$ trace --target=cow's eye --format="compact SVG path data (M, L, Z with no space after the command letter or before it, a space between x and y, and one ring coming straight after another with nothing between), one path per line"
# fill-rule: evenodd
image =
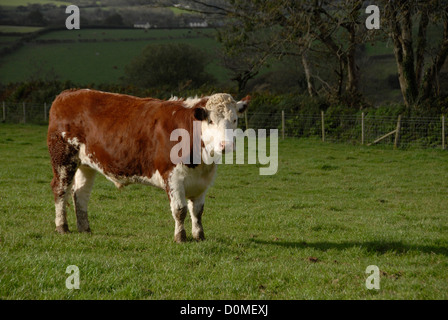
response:
M234 119L233 123L236 123L237 121L238 120Z
M213 124L213 122L210 118L208 121L208 124Z

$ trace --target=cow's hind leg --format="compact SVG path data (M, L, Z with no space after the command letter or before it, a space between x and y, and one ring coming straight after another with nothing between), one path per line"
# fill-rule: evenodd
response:
M79 162L77 148L66 143L60 135L52 135L49 139L49 148L53 170L53 177L51 185L54 196L56 217L55 218L56 231L62 234L69 232L66 208L68 198L68 194L74 178Z
M94 183L96 172L95 170L87 166L81 165L76 172L72 189L72 194L75 210L77 221L77 227L79 232L91 232L88 219L87 208L88 203L90 196L91 191Z
M199 197L195 199L191 200L188 201L188 207L189 209L192 222L192 235L194 239L200 241L205 239L205 237L202 224L202 216L204 208L205 197L205 193Z

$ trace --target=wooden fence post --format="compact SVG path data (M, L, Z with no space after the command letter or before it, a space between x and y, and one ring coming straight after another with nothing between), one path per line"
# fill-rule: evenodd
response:
M445 117L446 116L442 115L442 149L445 150L446 148L446 143L445 138L446 140L445 129Z
M285 137L285 117L284 110L282 110L282 139L286 138Z
M26 105L24 101L23 104L23 123L26 123Z
M401 125L401 116L400 114L398 118L397 125L395 135L395 137L394 148L398 148L399 144L400 135Z
M361 139L362 141L362 145L366 144L365 143L365 125L364 120L365 122L365 115L363 111L362 114L362 120L361 118L362 122L361 124L362 126L362 135Z
M325 124L324 115L324 111L321 111L321 115L322 131L322 141L325 142Z

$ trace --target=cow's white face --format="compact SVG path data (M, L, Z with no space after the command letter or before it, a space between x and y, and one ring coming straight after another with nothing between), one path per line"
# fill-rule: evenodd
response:
M205 107L206 113L206 117L202 122L202 140L208 153L213 157L213 153L221 154L233 151L234 147L234 139L233 132L237 127L238 121L238 117L241 117L248 106L250 100L249 96L238 102L237 102L228 94L217 94L210 96Z

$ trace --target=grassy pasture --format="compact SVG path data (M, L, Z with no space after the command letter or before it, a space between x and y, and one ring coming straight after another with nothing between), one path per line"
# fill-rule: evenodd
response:
M16 26L2 25L0 27L0 32L5 33L11 33L24 34L34 32L42 29L42 27L21 26Z
M53 4L59 6L72 4L68 1L64 1L48 0L1 0L0 6L5 6L15 7L22 6L26 6L30 4L38 4L42 5L47 4Z
M32 78L45 78L49 75L56 76L61 80L70 80L76 83L86 84L93 83L118 83L124 75L125 66L149 44L158 43L186 43L197 47L212 54L219 48L219 44L212 36L212 30L202 30L196 31L187 29L159 30L123 29L82 29L78 30L67 30L50 32L39 37L33 42L27 44L11 54L4 56L0 61L0 82L6 83L26 80ZM215 60L207 67L209 72L215 75L218 80L227 80L226 70ZM95 40L95 42L82 42L82 40ZM55 41L67 40L70 42L51 42ZM42 43L38 40L48 41Z
M46 144L46 127L0 124L0 299L448 299L448 199L448 154L440 150L418 150L396 151L382 147L363 147L338 144L324 144L316 140L282 140L279 144L279 170L275 176L259 176L259 165L221 165L214 185L208 193L203 221L207 240L200 243L191 240L190 221L187 216L187 243L179 245L173 242L174 223L164 191L135 184L119 191L101 175L97 177L89 206L92 235L78 234L72 205L69 209L69 223L73 233L62 236L54 233L54 212L49 184L52 176ZM367 290L365 269L370 265L377 265L381 272L380 290ZM65 286L68 265L80 267L81 290L68 290Z

